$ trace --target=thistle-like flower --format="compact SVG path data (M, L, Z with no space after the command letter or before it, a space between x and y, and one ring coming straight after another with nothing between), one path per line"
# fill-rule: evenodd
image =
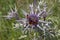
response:
M15 7L14 9L10 7L10 12L9 10L8 15L2 17L5 17L7 19L16 18L18 21L19 17L16 6Z
M34 27L32 26L37 27L38 27L42 30L44 29L40 27L40 23L42 23L46 24L47 22L47 24L51 22L49 22L45 21L49 11L50 11L50 9L47 13L46 9L47 7L46 3L43 4L43 8L41 12L41 10L40 5L41 7L40 2L37 6L35 5L36 3L36 1L34 1L35 3L33 3L29 5L30 11L28 14L26 11L22 10L23 14L24 14L25 18L21 18L23 19L19 18L19 17L16 6L15 7L14 9L10 8L11 9L11 13L10 11L7 16L3 16L7 18L7 19L16 18L16 21L20 23L25 27L28 28L30 26ZM41 18L42 16L44 20L39 19ZM41 5L43 3L42 1Z
M12 28L19 28L21 26L25 27L24 28L23 32L24 30L24 32L29 28L36 29L37 32L40 32L42 30L44 34L42 35L44 35L44 39L45 39L46 33L47 31L50 35L55 36L53 35L52 35L51 31L49 31L50 26L49 25L51 22L46 21L46 16L47 18L48 14L51 10L53 6L47 11L46 12L47 8L46 1L44 4L43 1L39 2L37 6L36 3L37 0L34 0L34 3L33 3L29 5L30 11L29 13L28 13L22 9L20 10L22 11L24 16L26 17L24 18L20 18L17 11L16 7L16 5L14 9L10 8L11 9L10 13L9 11L7 16L2 16L5 17L6 17L6 19L16 18L16 21L20 23L16 24L18 23L14 24L12 24L16 26ZM19 39L26 37L26 34L25 36L21 36ZM43 9L39 6L43 5ZM43 20L40 19L43 18ZM44 26L44 27L43 28L43 26ZM35 40L35 39L34 38L34 40Z

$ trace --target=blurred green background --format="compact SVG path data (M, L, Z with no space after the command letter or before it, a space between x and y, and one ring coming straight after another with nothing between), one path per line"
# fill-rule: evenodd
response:
M15 4L17 7L18 12L20 17L24 17L22 14L21 10L19 9L23 9L28 12L29 12L29 6L28 8L29 4L30 4L34 1L32 0L0 0L0 36L0 40L30 40L30 38L28 37L24 39L17 39L22 35L23 35L20 28L18 29L13 29L13 25L11 24L15 21L13 20L10 21L3 18L1 16L6 15L9 10L10 10L9 6L11 6L13 9ZM60 40L60 0L44 0L47 2L48 8L48 9L53 5L54 5L52 9L53 10L52 14L47 17L47 20L51 20L54 26L52 27L56 29L55 32L56 30L57 34L56 32L57 40ZM38 1L40 0L36 0ZM53 40L53 39L52 38L52 40ZM55 40L55 39L54 38L54 40Z

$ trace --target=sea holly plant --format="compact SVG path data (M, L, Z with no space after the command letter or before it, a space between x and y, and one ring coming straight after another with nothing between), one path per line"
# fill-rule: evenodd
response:
M14 8L11 8L9 5L10 9L7 15L1 16L4 17L7 19L11 19L14 18L19 19L17 10L16 6L16 4Z
M46 3L47 2L40 2L42 1L38 2L37 6L36 3L37 3L36 0L34 0L34 2L33 3L29 5L30 11L29 13L25 11L22 9L20 10L23 12L24 18L20 18L17 11L16 7L16 5L14 9L11 8L11 10L8 14L7 16L2 16L7 18L6 19L12 20L10 19L15 18L16 18L16 22L20 23L19 24L19 25L15 23L14 25L16 26L13 28L18 28L21 27L22 24L23 28L22 30L24 34L26 31L28 31L27 34L29 31L29 36L31 32L32 34L33 29L34 30L34 34L33 32L34 36L33 39L30 40L54 40L52 39L55 37L55 33L53 28L51 28L49 24L51 24L51 22L50 21L46 21L46 18L49 14L50 13L53 6L51 8L50 7L48 11L46 11L48 7ZM35 33L37 33L35 32L39 33L38 39L37 38ZM40 7L42 4L43 8L43 9ZM40 4L41 4L41 5L40 6ZM42 21L42 19L43 19L43 20ZM20 27L18 27L18 26L19 26Z

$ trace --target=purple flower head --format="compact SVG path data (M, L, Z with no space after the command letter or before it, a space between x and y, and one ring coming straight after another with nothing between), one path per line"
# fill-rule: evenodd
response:
M27 19L28 19L29 24L36 25L38 24L39 17L35 14L29 14Z

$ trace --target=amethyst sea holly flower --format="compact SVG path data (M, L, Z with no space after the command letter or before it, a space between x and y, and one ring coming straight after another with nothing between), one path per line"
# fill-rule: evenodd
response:
M16 21L22 24L23 26L28 28L28 26L37 26L41 29L43 28L39 27L39 24L42 23L50 23L45 21L44 21L46 17L47 15L46 8L46 4L42 5L44 6L44 10L43 8L41 12L40 4L37 5L37 6L34 4L33 3L29 5L30 11L30 13L25 12L27 11L22 10L23 14L24 14L25 18L20 18L17 11L16 7L16 5L14 9L15 10L11 9L11 13L10 11L7 16L5 16L7 19L16 18ZM42 17L44 18L44 20L39 19ZM35 5L36 7L33 6ZM36 1L35 0L35 2L36 2Z
M8 15L2 17L4 17L7 19L9 19L16 18L18 21L19 17L16 6L15 7L14 9L10 7L10 12L9 10Z
M29 24L36 25L38 24L39 18L36 14L29 14L27 17L28 22L29 20Z

